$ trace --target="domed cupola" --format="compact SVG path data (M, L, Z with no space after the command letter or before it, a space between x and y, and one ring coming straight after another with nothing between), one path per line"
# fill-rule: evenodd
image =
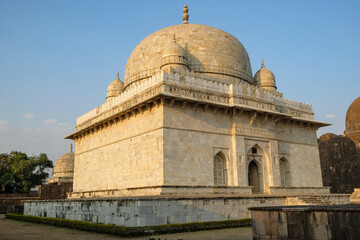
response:
M230 34L219 29L200 24L189 23L188 7L184 5L183 24L175 25L158 30L145 38L138 44L129 57L125 68L124 87L126 88L131 85L151 77L159 73L163 70L167 71L173 68L189 69L199 77L208 78L206 77L215 78L220 82L228 84L236 84L244 81L253 84L253 77L249 57L246 50L239 40ZM174 35L176 33L176 40L170 40Z
M107 95L106 100L108 100L119 95L119 94L123 92L124 87L124 83L120 80L119 76L119 72L117 72L117 78L112 82L110 84L107 89Z
M56 160L53 171L53 178L49 179L49 183L56 182L71 182L73 181L74 167L74 157L75 155L72 149L72 145L71 143L70 152L61 156Z
M254 77L254 79L257 85L269 91L276 91L277 87L276 86L275 77L274 75L269 69L265 68L264 63L264 62L262 59L261 69L257 71Z
M169 72L171 72L171 68L185 71L186 70L190 70L188 64L188 59L187 59L185 50L176 42L175 34L173 37L173 41L165 48L162 59L161 60L161 65L160 69Z

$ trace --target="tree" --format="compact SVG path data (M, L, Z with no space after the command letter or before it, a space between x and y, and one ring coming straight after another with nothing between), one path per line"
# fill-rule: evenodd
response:
M52 161L48 159L46 154L42 153L37 156L33 156L29 157L24 153L15 151L11 151L13 152L0 154L0 187L9 193L25 193L30 192L31 188L44 183L49 174L46 169L53 167Z

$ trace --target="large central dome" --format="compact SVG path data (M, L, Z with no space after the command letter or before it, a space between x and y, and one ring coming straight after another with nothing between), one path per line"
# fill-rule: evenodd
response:
M140 42L130 56L126 65L125 74L125 87L142 79L150 77L160 71L162 59L165 51L174 41L174 35L176 43L184 49L184 52L190 71L218 78L221 81L232 83L243 81L253 83L251 66L247 52L241 43L232 35L216 28L204 25L196 24L180 24L162 29L150 35Z

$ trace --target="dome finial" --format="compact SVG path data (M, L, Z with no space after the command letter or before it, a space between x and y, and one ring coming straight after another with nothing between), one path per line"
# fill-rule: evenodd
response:
M119 79L119 72L117 72L117 79Z
M176 36L177 35L173 34L173 42L176 43Z
M70 152L73 152L73 146L74 145L70 144Z
M262 58L261 67L262 68L264 68L264 60Z
M188 8L186 4L185 3L183 10L183 14L184 12L183 16L183 20L184 20L183 24L188 24L189 15L188 12Z

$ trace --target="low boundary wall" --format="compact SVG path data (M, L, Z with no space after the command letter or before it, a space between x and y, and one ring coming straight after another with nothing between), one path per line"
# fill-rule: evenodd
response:
M325 239L359 239L360 233L359 223L360 217L360 205L356 205L348 204L349 205L325 206L289 206L267 207L259 207L251 208L253 225L252 227L254 240L271 239L304 239L308 240Z

